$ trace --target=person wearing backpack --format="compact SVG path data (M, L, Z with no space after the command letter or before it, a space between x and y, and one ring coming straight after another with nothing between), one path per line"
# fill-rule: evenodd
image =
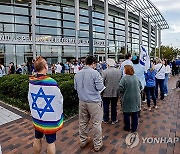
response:
M158 85L160 88L160 94L161 98L159 99L164 100L164 87L165 73L165 68L164 64L163 64L161 59L159 59L157 65L155 65L155 69L157 72L155 77L156 79L156 86L155 91L156 95L156 99L158 99Z

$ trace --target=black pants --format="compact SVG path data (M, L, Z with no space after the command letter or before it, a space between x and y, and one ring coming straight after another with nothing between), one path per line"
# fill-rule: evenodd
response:
M147 99L147 103L148 107L150 107L150 103L151 97L151 95L154 103L154 106L156 106L156 100L155 91L155 87L147 87L146 92Z
M106 122L110 121L109 120L109 106L111 102L111 119L114 123L116 121L117 113L117 104L118 98L116 97L103 97L103 107L104 111L103 120Z
M137 130L138 122L138 112L123 112L124 116L124 126L125 124L124 128L125 130L130 131L130 117L131 119L131 128L132 132L135 132Z
M156 94L156 98L158 98L158 86L160 86L160 90L161 100L165 99L164 98L164 79L156 79L156 91L155 89Z

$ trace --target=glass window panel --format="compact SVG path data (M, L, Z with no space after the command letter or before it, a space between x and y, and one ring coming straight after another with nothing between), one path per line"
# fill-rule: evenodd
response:
M88 16L88 10L82 9L80 9L80 14L83 15Z
M75 55L75 47L71 46L64 46L63 51L63 56L66 57L74 57Z
M118 35L125 35L125 31L120 30L116 30L115 33Z
M63 21L63 27L66 28L74 28L75 30L75 24L76 23L72 22Z
M104 32L104 27L97 26L93 26L95 31L98 32Z
M89 30L89 25L88 24L84 24L80 23L80 29L87 30Z
M37 21L40 20L38 23L41 25L51 26L55 26L56 27L60 25L60 21L47 19L42 18L38 19L40 18L37 18Z
M93 35L94 33L94 38L104 39L105 38L105 34L101 33L95 33L94 31Z
M93 17L100 18L100 19L104 19L104 14L102 13L97 12L93 12Z
M31 0L15 0L15 4L17 4L21 5L26 6L30 5Z
M87 17L80 16L80 22L83 22L88 23L89 22L89 18Z
M14 10L16 14L29 15L29 10L30 8L16 7L14 7Z
M89 37L89 32L87 31L80 31L80 37L87 37L85 38Z
M16 45L16 59L17 65L21 65L25 62L24 59L24 53L25 49L24 45Z
M75 13L75 8L74 7L66 6L61 7L63 8L63 12L74 13Z
M57 6L56 4L48 2L42 2L44 1L40 2L37 4L37 8L39 8L48 9L53 11L56 10L56 11L60 11L60 6Z
M57 14L61 14L57 12L42 10L39 10L40 16L43 17L55 18L59 15Z
M0 23L0 31L5 32L14 32L14 24L8 24Z
M29 33L29 26L23 25L15 25L15 31L18 32Z
M66 36L75 36L75 30L67 29L63 29L63 34Z
M61 0L61 3L70 5L74 5L74 1L70 0Z
M68 20L75 21L75 15L67 14L63 13L63 19Z
M36 28L40 30L36 31L41 34L46 34L59 35L61 34L61 29L59 28L43 27L38 27Z
M14 16L10 15L6 15L2 14L0 16L0 22L7 22L14 23Z
M122 30L125 30L125 26L124 25L116 24L115 23L115 27Z
M114 24L111 22L109 22L109 27L114 27Z
M14 64L16 60L15 59L15 45L5 45L5 49L6 59L6 64L4 65L9 66L10 61L11 62L14 62Z
M0 11L4 13L13 13L13 6L0 5Z
M101 25L104 26L104 21L103 20L93 19L93 24Z
M21 16L15 16L15 21L16 23L20 23L29 24L31 22L29 20L31 19L29 17Z

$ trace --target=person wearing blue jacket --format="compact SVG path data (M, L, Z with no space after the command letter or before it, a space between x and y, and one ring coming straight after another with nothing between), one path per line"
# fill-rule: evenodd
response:
M155 84L156 86L155 80L156 82L155 78L156 74L156 70L154 68L154 64L151 64L151 68L147 70L146 74L145 72L146 87L147 88L146 91L147 101L147 105L149 109L150 112L151 110L150 103L151 95L154 103L154 108L157 109L156 99L155 90Z

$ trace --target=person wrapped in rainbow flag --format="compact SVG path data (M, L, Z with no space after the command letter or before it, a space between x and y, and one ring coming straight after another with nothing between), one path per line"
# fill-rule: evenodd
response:
M34 152L35 153L39 153L41 152L43 135L45 134L46 140L48 144L47 148L47 152L48 154L55 153L55 148L56 132L62 128L63 126L63 97L56 81L50 77L49 78L46 74L48 70L48 66L47 63L45 59L41 57L37 57L37 58L34 63L35 68L37 72L36 76L31 76L29 79L29 89L28 96L29 104L31 112L33 124L35 129L35 138L33 146Z

